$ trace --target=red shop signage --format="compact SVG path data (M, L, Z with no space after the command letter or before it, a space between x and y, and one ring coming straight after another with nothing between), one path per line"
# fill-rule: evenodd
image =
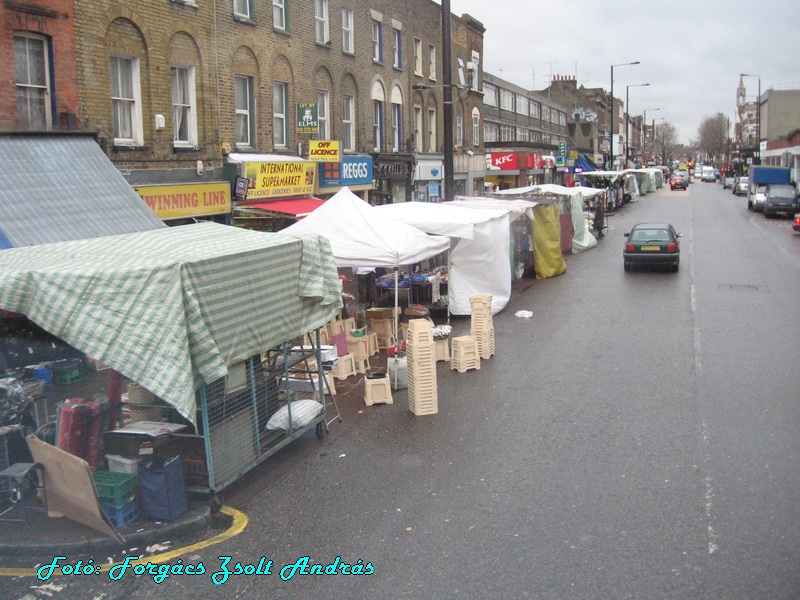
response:
M490 156L492 167L503 170L518 170L518 156L514 153L491 153Z
M544 161L541 153L529 153L526 158L526 168L531 169L544 169Z

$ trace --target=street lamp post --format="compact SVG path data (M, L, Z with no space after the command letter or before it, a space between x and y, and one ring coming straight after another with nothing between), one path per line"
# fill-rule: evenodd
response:
M617 64L615 65L611 65L610 98L609 138L610 154L611 159L609 168L613 166L614 158L614 146L613 142L614 130L614 122L615 118L614 109L614 67L636 65L640 64L639 60L634 62Z
M454 177L453 132L452 74L451 53L451 21L450 0L442 0L443 79L443 110L444 132L444 185L442 197L445 201L453 200Z
M757 165L761 163L760 145L761 141L761 80L760 75L755 74L751 74L741 73L739 77L756 77L758 81L757 114L757 137L758 157L758 161Z
M629 158L628 154L629 152L629 115L630 111L629 106L629 87L638 87L649 86L649 83L645 83L643 84L635 84L626 86L626 93L625 116L625 155L626 169Z
M643 113L642 130L642 147L643 151L642 153L644 158L646 158L646 151L647 143L646 145L647 140L646 135L646 123L647 121L646 116L648 110L653 111L657 111L662 109L659 108L654 108L650 109L644 109ZM652 129L651 134L652 136Z

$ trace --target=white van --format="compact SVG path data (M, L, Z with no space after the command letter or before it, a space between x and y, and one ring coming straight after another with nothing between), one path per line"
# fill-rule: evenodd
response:
M713 166L703 166L702 171L701 180L704 182L715 182L716 178L715 171Z

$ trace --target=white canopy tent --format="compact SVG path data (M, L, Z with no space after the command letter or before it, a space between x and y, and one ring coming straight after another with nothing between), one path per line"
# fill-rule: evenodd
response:
M337 267L387 267L395 269L395 308L399 305L397 271L400 266L417 263L447 251L450 244L449 237L431 236L412 226L385 218L377 209L357 196L345 186L322 205L302 220L282 230L282 234L318 234L329 240ZM397 339L397 320L395 316L395 339Z

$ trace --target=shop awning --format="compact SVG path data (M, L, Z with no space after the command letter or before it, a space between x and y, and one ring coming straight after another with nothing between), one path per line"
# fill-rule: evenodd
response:
M326 201L311 197L304 197L281 200L266 201L241 205L237 207L238 210L247 209L257 209L261 211L265 211L278 213L295 216L298 218L302 218L308 215Z

